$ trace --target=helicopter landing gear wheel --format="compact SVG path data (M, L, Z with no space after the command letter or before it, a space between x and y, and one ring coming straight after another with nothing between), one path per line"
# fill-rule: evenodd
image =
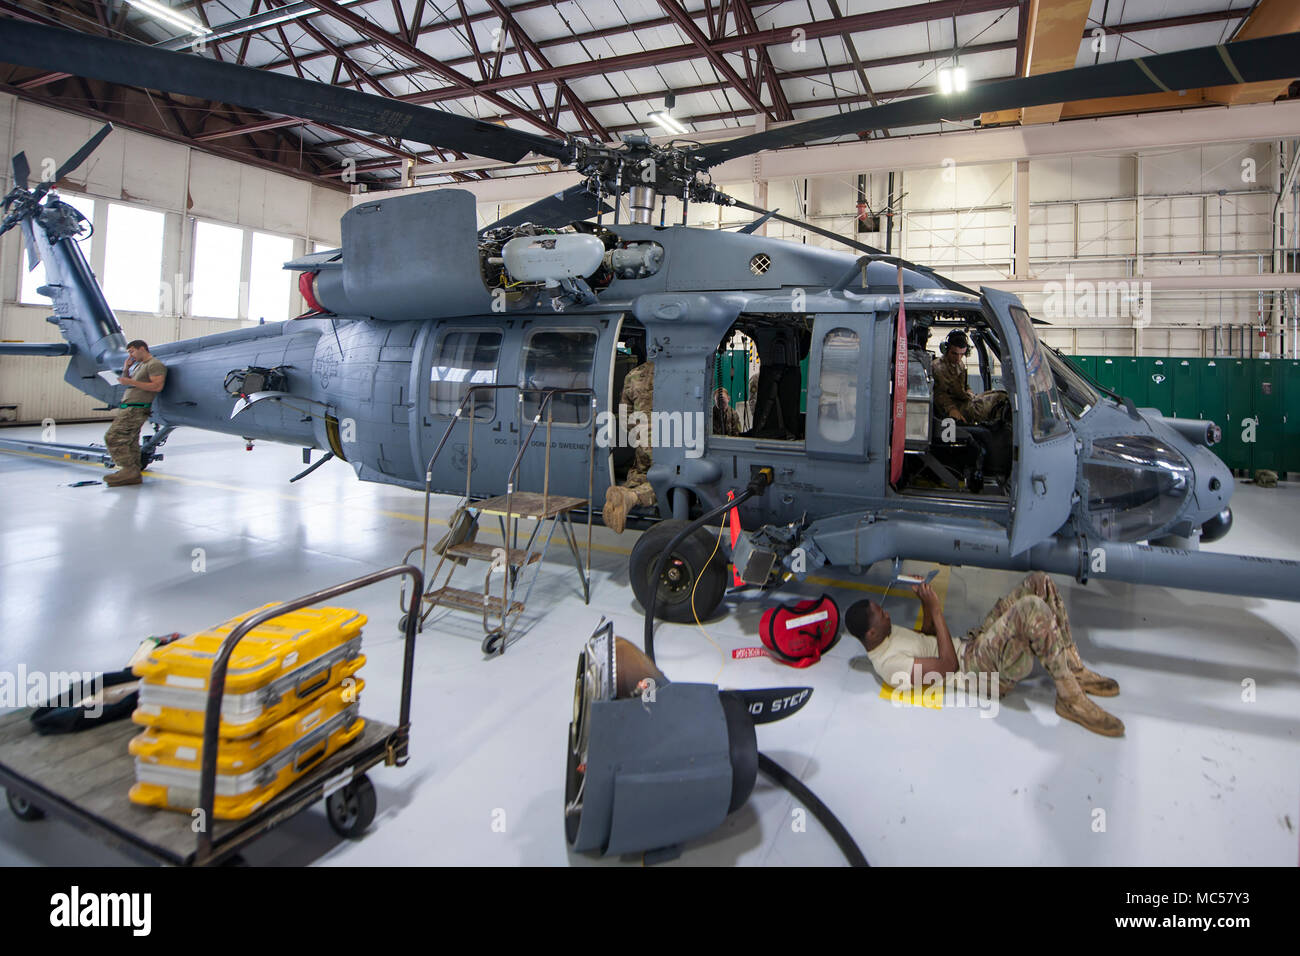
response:
M499 630L494 630L485 637L481 644L481 649L485 656L502 655L505 651L505 636L503 632Z
M45 813L29 801L9 791L6 791L6 798L10 809L17 818L26 822L33 822L45 818Z
M362 774L340 789L331 794L326 800L326 812L330 827L343 838L352 839L358 838L374 820L377 807L377 797L373 786L366 775Z
M713 614L721 602L725 592L727 579L727 561L719 547L715 552L715 540L709 530L700 527L680 543L668 562L658 585L656 617L670 622L689 623L697 617L703 621ZM661 521L640 537L629 558L629 575L635 596L643 608L648 606L655 566L665 548L689 522L680 520ZM694 606L692 610L692 590L694 594Z

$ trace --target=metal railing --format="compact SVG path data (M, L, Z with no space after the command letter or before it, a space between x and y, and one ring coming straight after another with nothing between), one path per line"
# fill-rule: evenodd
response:
M443 549L433 575L427 575L431 497L434 466L468 407L469 413L464 501L467 507L472 501L472 473L474 469L474 439L478 399L481 393L513 390L518 392L516 422L520 438L519 447L506 480L506 510L502 530L507 556L501 611L501 628L505 630L514 590L514 579L509 560L509 552L517 542L517 520L514 514L513 504L520 466L545 412L546 434L543 470L543 515L549 510L549 487L553 417L552 401L558 395L584 395L589 397L589 428L587 503L587 541L584 574L586 583L590 580L591 566L596 418L596 391L592 387L539 389L515 384L479 384L468 387L426 465L422 539L421 544L408 550L403 560L408 562L417 549L421 554L420 568L429 582L436 581L447 559L448 548ZM538 394L542 397L526 435L523 434L523 407L525 394ZM487 619L488 601L484 602L484 630L489 630ZM484 586L485 599L489 591L490 568Z

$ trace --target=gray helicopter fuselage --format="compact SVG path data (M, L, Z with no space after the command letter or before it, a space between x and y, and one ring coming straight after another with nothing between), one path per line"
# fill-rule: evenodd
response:
M617 413L616 354L627 329L636 327L655 370L653 412L679 420L677 440L655 446L649 476L661 516L683 518L718 504L747 484L752 467L771 466L776 476L770 490L740 507L743 528L795 575L825 564L859 569L887 557L1142 580L1213 590L1292 597L1300 563L1216 556L1138 544L1147 540L1188 537L1226 511L1233 487L1230 471L1192 434L1205 423L1166 423L1154 409L1137 412L1104 398L1076 418L1041 388L1046 354L1018 300L1001 292L956 292L929 271L756 235L675 226L609 224L621 248L656 248L657 267L638 278L615 278L593 295L561 295L556 288L539 289L501 305L459 251L476 241L469 194L448 191L377 201L388 221L357 206L344 217L344 249L287 264L303 271L334 259L333 301L350 301L387 283L384 315L318 315L152 347L169 367L168 385L154 404L160 422L330 450L353 466L360 478L423 490L430 458L450 427L447 446L428 471L433 491L482 497L504 493L544 388L591 388L596 395L554 401L547 465L545 422L534 430L513 487L575 496L600 498L617 477L614 449L592 441L592 417ZM1009 394L1014 451L1004 495L943 494L891 483L891 392L901 281L903 309L984 325L1003 346L1001 385ZM807 350L807 393L802 435L771 439L711 434L714 360L730 329L748 316L776 334L798 329ZM249 366L283 369L288 386L232 417L235 400L224 388L227 372ZM432 251L415 266L373 251L388 235L422 233ZM454 412L469 383L518 386L484 395L473 416ZM107 386L86 376L87 357L74 351L68 379L97 395ZM1092 486L1115 478L1117 440L1133 486L1101 494ZM366 277L350 281L346 268L367 248ZM1123 450L1134 442L1165 460L1143 461ZM1150 474L1173 481L1144 492Z

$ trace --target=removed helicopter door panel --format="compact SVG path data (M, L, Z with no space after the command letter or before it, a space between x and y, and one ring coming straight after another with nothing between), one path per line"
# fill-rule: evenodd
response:
M482 280L478 252L476 209L473 195L463 190L437 190L369 202L352 208L342 217L343 259L343 287L350 307L346 314L371 316L377 319L401 321L491 313L492 300Z

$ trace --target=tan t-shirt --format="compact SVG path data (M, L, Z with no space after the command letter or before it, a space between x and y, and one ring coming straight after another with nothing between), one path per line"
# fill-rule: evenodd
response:
M127 376L136 381L148 383L154 376L166 376L166 367L159 359L151 356L147 361L136 363ZM122 400L123 403L139 403L146 404L150 403L158 393L146 391L135 387L128 387Z
M912 672L914 661L919 658L937 658L939 654L937 637L922 633L894 624L890 634L874 649L867 652L873 667L884 682L894 687L905 688L912 686ZM953 643L959 664L963 661L966 640L954 638Z

